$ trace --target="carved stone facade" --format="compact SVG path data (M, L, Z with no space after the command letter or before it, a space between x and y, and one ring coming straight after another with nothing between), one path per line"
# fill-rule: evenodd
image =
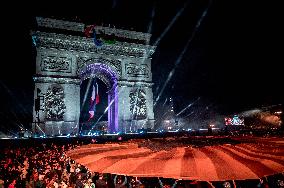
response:
M147 45L137 44L122 42L118 42L118 41L114 44L105 44L99 47L95 46L93 39L89 38L61 34L41 32L33 32L33 35L36 36L38 43L41 47L52 48L60 49L70 51L78 51L95 53L103 55L127 56L132 57L142 58L146 58L154 53L155 47Z
M131 90L129 95L130 101L130 111L134 120L139 120L146 119L147 117L146 97L145 99L146 94L145 90L138 88Z
M139 65L132 63L128 64L127 63L125 70L126 68L126 72L129 77L137 77L137 78L141 77L144 78L142 77L148 78L150 77L149 72L150 71L147 65L148 64L143 64Z
M66 111L66 106L64 100L64 91L61 85L57 84L50 86L44 96L44 101L43 108L45 112L45 120L52 121L62 121L65 113Z
M72 59L67 57L62 57L50 56L46 56L48 57L43 57L42 60L41 71L54 72L62 72L71 73L71 63Z
M62 29L74 31L78 31L82 32L84 31L84 27L85 25L81 23L79 23L67 21L62 22L61 20L58 20L47 18L38 17L36 18L38 26L43 27L48 27L58 29Z
M89 38L78 36L65 35L63 30L69 30L79 32L83 32L84 24L43 18L37 18L38 25L42 28L49 27L47 28L62 29L62 34L39 31L33 31L33 35L37 37L37 42L36 75L34 76L35 86L34 96L35 100L40 99L39 107L34 104L34 117L33 130L35 134L40 135L54 136L59 135L77 135L79 130L80 105L80 84L83 80L91 77L95 77L103 81L106 85L108 89L108 132L123 132L134 131L140 128L152 128L154 124L152 83L151 64L151 56L155 50L153 46L123 42L116 42L113 44L104 44L99 47L95 45L93 40ZM143 33L116 29L98 26L94 29L123 38L129 38L143 40L148 42L151 35Z
M116 59L105 58L101 57L89 57L77 56L77 75L79 76L81 73L82 69L86 66L94 63L95 62L99 62L108 66L115 70L119 79L121 76L121 61Z

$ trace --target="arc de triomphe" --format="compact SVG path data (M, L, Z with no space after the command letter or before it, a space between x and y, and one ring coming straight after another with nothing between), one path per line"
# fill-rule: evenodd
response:
M116 40L110 42L106 40L100 47L96 45L93 38L88 38L84 36L85 24L81 23L59 20L47 18L37 17L37 29L31 32L37 53L36 60L36 73L34 77L35 86L34 95L33 122L33 132L38 135L54 136L59 135L77 135L79 129L80 105L80 85L84 79L95 77L103 81L106 85L108 89L108 133L136 131L141 128L153 128L154 124L151 61L151 55L155 52L155 47L148 45L151 36L150 34L107 27L99 26L95 26L95 32L103 38L111 37Z

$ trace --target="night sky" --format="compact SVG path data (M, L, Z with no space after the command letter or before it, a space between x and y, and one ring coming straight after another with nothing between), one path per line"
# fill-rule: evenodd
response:
M2 31L2 50L0 82L0 131L5 132L17 128L17 123L29 128L32 120L33 90L34 85L32 77L35 72L35 52L29 33L31 29L35 27L35 16L44 16L73 21L81 21L87 24L108 25L120 28L144 32L151 31L152 35L151 45L157 40L173 20L176 15L180 14L161 40L152 59L153 86L154 98L158 96L169 74L175 66L175 71L157 102L157 108L169 97L173 98L175 112L179 112L186 106L200 97L197 103L185 112L184 116L192 111L206 109L215 114L231 114L263 106L283 103L283 70L282 66L283 60L283 28L283 11L279 11L280 6L273 1L261 2L250 2L234 0L230 1L214 0L210 2L206 0L174 1L170 2L158 1L141 1L118 0L114 1L104 1L98 5L100 8L89 14L85 11L84 16L52 16L48 13L39 13L34 16L1 17L1 22L5 27ZM187 49L178 64L176 62L188 42L192 38ZM195 30L197 24L208 7L208 11L197 30Z

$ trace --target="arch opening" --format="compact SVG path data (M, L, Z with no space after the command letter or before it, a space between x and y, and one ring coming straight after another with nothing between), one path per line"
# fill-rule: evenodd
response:
M100 85L104 83L106 87L104 92L108 93L107 94L107 104L105 108L100 116L94 116L97 118L91 123L95 123L91 126L95 127L100 122L104 120L106 112L107 114L107 129L104 130L108 132L109 133L116 133L118 130L118 105L117 80L118 82L117 74L108 66L104 64L100 63L95 63L87 65L80 71L81 86L85 84L89 81L93 79L97 80ZM90 102L90 97L89 99L87 95L85 102L86 103ZM89 92L92 92L92 87L88 87L90 91L86 93L88 95ZM90 83L93 84L94 82Z

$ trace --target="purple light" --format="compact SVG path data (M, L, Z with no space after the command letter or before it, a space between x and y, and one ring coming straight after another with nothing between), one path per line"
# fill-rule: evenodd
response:
M111 118L112 111L110 107L109 106L108 113L108 130L111 134L113 132L112 127L110 122ZM111 92L109 92L108 97L108 105L112 104L111 103L111 97L112 99L111 94Z
M108 66L104 64L99 63L96 63L88 65L81 71L81 80L84 80L90 77L90 75L94 75L102 79L102 80L107 86L110 90L108 94L108 105L110 105L108 109L108 128L109 132L117 132L118 130L118 103L117 82L117 74Z
M114 127L116 133L118 130L118 94L117 89L118 91L117 87L118 88L116 84L114 91L115 98L114 101L115 99L114 103L115 107L114 105L115 111L115 122Z
M110 106L108 112L108 120L109 118L108 125L108 129L110 133L113 133L118 131L118 98L117 85L114 85L113 89L111 91L108 96L108 103Z
M101 75L106 78L109 83L108 87L110 87L117 83L117 76L115 72L108 66L104 64L96 63L88 65L81 71L81 76L82 80L88 79L90 75ZM105 82L106 80L101 80ZM108 84L107 82L106 84Z

